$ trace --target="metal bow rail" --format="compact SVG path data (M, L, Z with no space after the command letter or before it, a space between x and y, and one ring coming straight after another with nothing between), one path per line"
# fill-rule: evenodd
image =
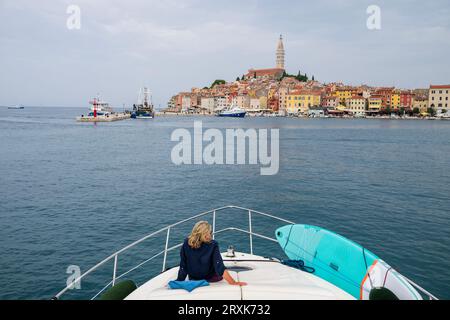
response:
M114 261L114 265L112 275L112 280L90 299L94 300L108 288L115 285L116 281L124 277L130 273L140 268L158 257L163 256L162 272L166 272L167 255L168 253L181 247L182 243L169 247L169 242L171 231L176 227L185 223L210 215L212 215L212 229L213 239L217 235L229 231L235 231L249 235L250 254L253 254L253 237L259 238L273 242L278 243L275 238L267 236L254 232L252 225L254 215L267 217L287 224L295 224L294 222L266 213L238 206L230 205L206 211L163 228L144 237L134 242L120 250L114 253L91 268L68 285L56 295L53 299L57 300L70 290L74 288L78 284L86 277L110 261ZM165 234L166 236L164 250L154 255L125 272L117 276L118 260L119 256L125 252L148 239ZM218 213L227 209L235 209L244 214L248 215L248 230L234 227L228 227L220 230L216 230L216 217ZM436 297L412 281L404 277L409 283L430 300L438 300Z
M144 237L134 242L120 250L114 253L91 268L58 293L53 299L58 299L68 291L74 288L78 284L87 276L95 271L110 261L114 261L114 265L112 275L112 280L91 299L95 299L109 287L115 285L116 281L146 264L158 257L163 256L162 272L166 271L167 254L172 251L182 246L182 243L169 247L169 242L171 231L176 227L185 223L210 215L212 215L212 228L213 238L217 235L229 231L235 231L249 235L250 253L253 254L253 237L256 237L277 243L278 241L274 238L270 237L254 232L252 225L254 215L264 216L288 224L294 224L294 222L255 210L250 209L237 206L229 205L204 212L163 228ZM122 274L117 275L118 259L120 255L139 244L150 238L165 234L166 235L165 244L165 249L142 262ZM248 216L248 230L232 227L225 228L220 230L216 230L216 217L218 213L227 209L236 209Z

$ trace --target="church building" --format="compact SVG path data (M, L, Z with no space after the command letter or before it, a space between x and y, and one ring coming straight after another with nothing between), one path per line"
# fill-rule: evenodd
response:
M245 76L245 80L258 79L281 79L285 71L285 53L282 34L280 36L277 47L276 54L276 67L267 69L252 69L248 70L248 72Z

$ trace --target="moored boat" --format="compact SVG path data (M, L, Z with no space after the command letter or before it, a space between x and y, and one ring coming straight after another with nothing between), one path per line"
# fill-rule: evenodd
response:
M134 119L153 119L155 115L154 110L154 108L149 90L149 89L145 87L141 89L138 100L138 104L133 105L133 111L131 114L131 118Z
M20 105L12 106L8 107L8 109L12 109L17 110L24 109L24 106L23 106L19 104Z
M236 106L231 106L231 107L220 112L218 114L219 117L234 117L241 118L245 117L245 116L247 112L244 110Z
M103 101L99 98L95 98L89 102L91 105L89 113L86 115L82 115L76 118L78 122L110 122L122 120L130 118L130 115L126 113L117 113L113 111L108 102Z

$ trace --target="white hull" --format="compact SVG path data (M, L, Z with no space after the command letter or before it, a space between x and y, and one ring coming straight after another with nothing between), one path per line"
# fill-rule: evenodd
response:
M236 252L236 258L228 258L222 253L225 265L235 280L249 283L244 287L230 285L224 280L217 283L212 283L208 286L196 289L190 293L184 290L175 290L168 288L168 281L176 280L179 268L173 268L152 279L137 289L126 298L126 300L249 300L355 300L351 295L331 284L309 273L283 265L278 261L269 259L254 255ZM244 271L239 271L236 267L249 269Z
M148 117L142 116L138 116L134 119L152 119L155 117L152 116Z
M125 113L120 113L116 114L111 114L107 116L96 116L98 117L91 116L76 117L77 122L111 122L123 120L131 118L130 117L130 115Z

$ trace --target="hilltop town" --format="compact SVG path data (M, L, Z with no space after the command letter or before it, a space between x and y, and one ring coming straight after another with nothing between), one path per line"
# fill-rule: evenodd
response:
M351 86L340 83L321 83L299 71L297 75L289 75L285 69L285 52L282 35L279 37L276 53L276 67L267 69L251 69L233 82L227 82L223 80L216 80L210 87L198 88L192 88L190 92L181 92L171 98L164 113L188 114L214 114L232 106L236 106L246 110L248 115L269 115L311 117L333 116L338 117L437 117L446 118L450 117L449 107L450 85L431 85L426 89L400 89L393 87L373 87L365 85Z

